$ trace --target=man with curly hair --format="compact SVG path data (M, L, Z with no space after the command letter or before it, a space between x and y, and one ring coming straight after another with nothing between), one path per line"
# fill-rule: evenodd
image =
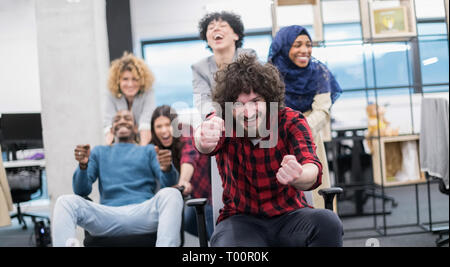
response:
M152 73L144 60L136 57L133 54L125 52L122 57L112 61L109 71L108 86L109 91L106 98L106 108L104 116L104 124L105 142L108 146L114 141L114 137L110 130L111 128L111 122L117 111L122 110L130 110L136 120L139 132L139 145L146 145L151 141L150 121L154 108L154 95L151 88L155 79Z
M217 111L208 117L196 130L193 138L197 149L200 153L215 155L223 187L223 200L224 206L220 213L215 230L210 241L212 246L342 246L342 224L336 214L329 210L315 209L308 205L303 192L317 188L321 183L322 165L317 157L311 131L304 116L299 112L284 106L284 84L277 69L272 65L259 63L255 57L245 55L216 73L216 85L213 99L225 112ZM264 137L262 130L268 126L269 134ZM275 140L267 145L262 146L262 141ZM243 135L239 137L239 128L243 128ZM237 123L237 129L228 129ZM272 127L274 120L277 127Z
M215 12L206 14L199 22L198 27L201 39L207 42L207 48L214 54L199 61L191 66L193 81L193 98L195 106L201 114L202 119L215 109L212 104L211 98L212 90L215 84L213 77L217 70L236 60L239 55L246 54L256 55L255 51L251 49L243 49L244 27L240 17L236 14L229 12L221 11L223 12Z

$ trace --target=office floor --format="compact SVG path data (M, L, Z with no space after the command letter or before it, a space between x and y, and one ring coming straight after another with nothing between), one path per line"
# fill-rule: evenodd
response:
M376 222L373 216L354 217L342 218L345 233L344 236L344 247L364 247L369 238L374 242L378 242L381 247L436 247L435 241L438 237L438 235L423 230L419 226L403 227L391 227L396 226L417 223L417 218L415 192L414 186L405 186L407 187L387 188L385 193L390 196L394 197L398 204L396 208L391 208L390 204L386 204L386 209L391 210L391 214L386 216L387 236L382 235L374 229L381 228L381 234L383 231L383 216L376 216ZM29 226L27 230L23 230L15 218L11 226L0 228L0 247L23 247L34 246L34 242L33 229L31 220L27 220ZM449 217L449 197L439 192L437 184L431 184L431 188L432 218L433 222L444 221L448 221ZM425 184L418 187L419 205L419 219L420 223L427 223L429 220L428 214L427 189ZM353 211L354 207L351 201L341 201L339 204L340 213L344 214L348 214ZM193 247L200 246L196 237L186 233L185 238L185 247ZM31 211L42 214L49 214L47 206L39 206L37 207L26 207L24 211ZM366 212L372 211L373 204L370 198L364 207ZM381 201L377 200L376 204L377 210L381 210ZM359 231L360 228L372 228L367 230Z

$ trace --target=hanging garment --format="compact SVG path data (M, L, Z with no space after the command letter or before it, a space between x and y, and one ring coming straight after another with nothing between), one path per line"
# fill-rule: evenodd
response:
M443 179L447 190L449 187L449 104L447 99L439 98L422 98L421 115L420 146L420 160L421 170L428 173L431 176Z

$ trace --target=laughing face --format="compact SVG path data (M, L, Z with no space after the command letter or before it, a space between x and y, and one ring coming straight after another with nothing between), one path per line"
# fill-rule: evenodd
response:
M311 57L312 51L312 43L311 41L307 35L299 35L293 43L291 48L289 52L289 57L294 64L301 68L303 68L307 67Z
M121 73L119 81L119 87L121 91L127 99L132 99L136 96L139 91L140 87L139 86L139 78L134 75L131 71L127 70L122 73Z
M208 45L210 46L213 51L217 51L230 48L231 47L235 47L235 41L239 40L239 36L235 33L230 25L225 21L220 19L218 20L214 20L210 22L207 28L206 36Z
M250 94L241 93L238 97L234 106L233 115L234 118L237 122L237 126L242 128L246 137L251 138L260 138L260 130L262 126L265 126L267 110L265 101L263 97L251 91Z
M164 116L159 116L154 122L154 129L156 137L161 143L166 148L171 146L173 142L173 130L172 126L171 121L168 117Z
M118 140L120 142L134 142L136 135L136 129L134 121L133 115L131 111L125 110L121 110L116 113L116 114L113 119L113 122L111 130L114 135Z

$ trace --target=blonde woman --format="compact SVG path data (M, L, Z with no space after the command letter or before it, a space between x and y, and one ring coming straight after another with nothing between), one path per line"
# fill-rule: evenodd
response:
M152 88L155 79L149 68L143 60L134 56L133 54L125 52L122 57L113 61L110 68L109 73L108 86L109 92L106 99L106 108L104 118L104 124L105 140L107 145L113 144L114 136L111 131L111 123L115 114L120 110L128 110L132 112L137 123L139 134L139 145L146 145L151 141L150 121L154 108L154 96Z

